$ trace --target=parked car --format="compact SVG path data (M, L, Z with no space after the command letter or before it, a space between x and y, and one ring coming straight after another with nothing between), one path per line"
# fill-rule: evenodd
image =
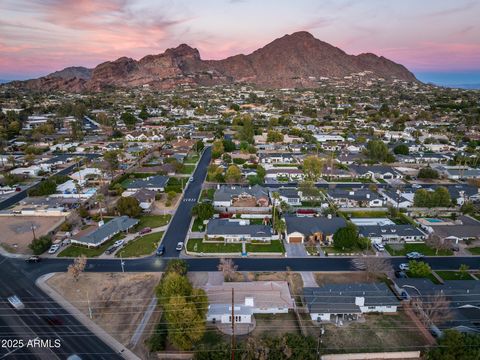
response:
M406 263L402 263L399 265L399 269L403 271L409 271L409 264Z
M156 256L163 256L165 252L165 247L164 245L160 245L158 249L156 251Z
M405 271L398 270L396 271L395 272L395 277L398 278L406 278L408 277Z
M182 242L178 242L176 248L177 251L181 251L183 249L184 243Z
M25 308L25 306L18 296L16 295L14 295L7 298L7 299L10 305L17 310L21 310Z
M411 252L406 254L406 257L411 260L416 260L424 258L424 255L418 252Z
M41 261L41 258L40 257L36 255L33 255L29 257L24 260L28 263L37 263Z
M373 247L378 251L382 252L385 251L385 248L383 244L379 243L373 243Z
M123 240L119 240L115 241L116 242L112 245L115 246L117 248L122 246L125 242L125 240L121 239Z
M191 182L195 181L194 180L193 176L192 178L191 176L188 181Z
M151 232L153 230L149 227L147 227L143 228L143 229L139 231L139 234L146 234Z
M49 254L55 254L58 250L60 247L61 246L57 244L53 244L48 251Z
M113 245L109 246L105 251L105 254L109 255L113 253L117 248L115 245Z

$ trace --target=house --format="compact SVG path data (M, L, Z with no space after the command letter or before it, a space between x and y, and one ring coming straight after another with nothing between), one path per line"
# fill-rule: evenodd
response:
M160 175L151 176L146 178L140 179L136 179L126 185L126 190L137 190L144 189L158 192L162 192L164 191L169 179L167 176Z
M351 284L329 284L319 287L306 287L303 291L303 295L312 321L321 321L337 323L359 319L363 314L370 313L396 313L399 305L399 301L392 291L383 283L353 283Z
M284 188L283 187L275 191L270 192L270 198L272 199L272 203L275 203L276 206L278 206L283 202L291 206L300 206L301 204L301 199L298 190L295 188ZM273 197L273 193L276 193L274 192L278 193L279 199L278 201L274 200Z
M102 177L103 173L100 169L96 168L84 168L74 173L70 174L70 178L72 178L72 179L80 182L84 181L88 178L95 177Z
M369 179L380 179L385 180L400 179L404 176L391 167L382 165L363 166L357 165L351 165L349 170L353 171L356 177L364 178Z
M207 321L225 324L232 324L232 301L231 296L233 288L235 297L234 308L235 323L251 324L254 320L252 318L254 314L279 314L286 313L294 307L294 301L290 293L289 287L287 281L254 281L250 282L230 282L219 285L206 285L204 289L207 295L209 302L207 317Z
M359 226L358 229L361 236L368 238L374 243L404 243L424 241L427 235L417 228L409 224L403 225L392 224L390 225L373 225Z
M451 329L466 333L480 333L480 324L477 319L480 319L480 286L479 281L463 280L448 280L441 284L434 284L430 279L414 278L408 278L404 279L394 279L394 289L403 299L410 300L414 300L418 299L429 302L438 294L442 294L449 303L448 306L450 310L450 318L443 323L434 324L438 327L440 324L442 329ZM413 304L415 307L415 300Z
M462 180L480 178L480 169L478 169L462 166L439 166L435 168L442 175L450 179L455 180Z
M249 187L235 186L219 186L215 192L213 202L214 207L269 207L269 190L258 185Z
M149 211L152 207L155 201L156 193L156 191L142 188L130 195L131 197L135 198L139 202L139 206L141 207L143 211Z
M337 230L346 226L347 224L344 218L340 217L300 217L289 215L285 215L286 229L286 238L288 243L303 243L311 239L324 242L331 242L334 234Z
M261 163L266 164L291 164L296 162L296 161L292 153L260 153L259 156Z
M336 205L343 208L356 207L381 207L385 204L383 200L378 194L378 193L366 188L348 189L336 188L334 189L328 189L327 194L328 198L332 200Z
M207 224L205 241L218 242L233 243L257 241L265 242L269 242L272 240L277 240L279 237L275 235L271 226L262 224L250 224L249 220L223 219L211 219Z
M460 240L477 239L480 235L480 221L477 220L468 216L460 216L455 222L445 221L438 221L435 219L425 219L420 221L422 229L423 229L428 233L432 233L445 240L455 242L457 245Z
M327 142L341 142L345 141L344 137L337 135L324 134L318 133L320 134L315 134L313 135L317 141L322 143Z
M303 171L300 170L296 168L288 167L289 168L284 167L280 168L279 167L276 167L268 169L267 168L265 178L268 179L282 180L293 181L298 181L303 179L304 175Z
M122 216L114 218L105 224L101 226L88 235L77 238L72 238L71 242L76 244L85 245L89 247L98 247L105 242L109 240L114 236L121 232L125 232L133 227L138 224L139 220L125 216Z

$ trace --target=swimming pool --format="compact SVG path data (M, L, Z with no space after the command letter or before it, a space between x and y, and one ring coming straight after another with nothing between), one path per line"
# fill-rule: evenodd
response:
M440 219L430 218L425 218L426 221L430 223L440 223L444 221Z

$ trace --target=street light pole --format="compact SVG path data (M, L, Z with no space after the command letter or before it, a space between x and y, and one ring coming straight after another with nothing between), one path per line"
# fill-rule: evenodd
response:
M124 262L120 251L120 257L122 272L123 273L125 272L124 269L125 262Z

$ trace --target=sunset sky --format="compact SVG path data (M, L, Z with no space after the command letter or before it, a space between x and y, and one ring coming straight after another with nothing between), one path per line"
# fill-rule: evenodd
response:
M92 67L101 62L126 56L138 59L148 54L156 54L184 42L198 49L203 59L217 59L240 53L248 53L285 34L301 30L309 31L316 37L341 48L351 54L373 52L403 64L417 74L459 73L464 74L477 74L480 78L480 1L470 0L232 0L0 0L0 79L22 79L40 76L73 65Z

